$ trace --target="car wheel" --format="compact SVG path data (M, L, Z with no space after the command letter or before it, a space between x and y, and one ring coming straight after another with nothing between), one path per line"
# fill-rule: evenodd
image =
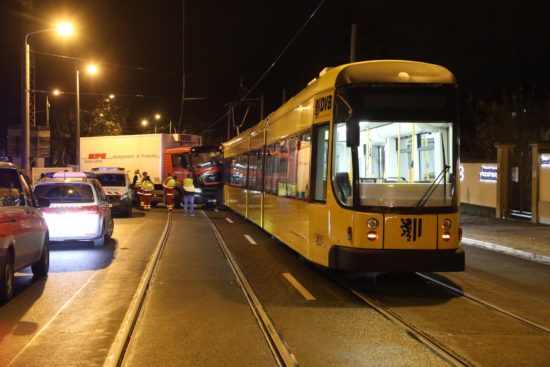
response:
M105 234L105 238L107 239L111 238L112 235L114 231L114 219L111 217L110 219L109 226Z
M7 302L13 297L14 289L14 278L13 259L13 255L9 252L8 252L5 259L4 264L0 264L1 265L0 282L0 304L3 304Z
M42 254L38 262L32 265L31 268L34 275L38 277L42 277L46 276L49 270L49 249L48 242L47 238L45 238L44 243Z

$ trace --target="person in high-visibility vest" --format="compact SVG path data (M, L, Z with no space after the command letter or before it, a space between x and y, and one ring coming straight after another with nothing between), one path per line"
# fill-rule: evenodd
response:
M149 176L144 176L144 178L140 186L141 195L140 196L140 201L142 204L144 210L150 210L151 208L151 202L154 185L151 181Z
M165 195L165 201L167 208L169 212L172 211L173 207L174 191L175 191L176 181L169 172L163 184Z
M136 192L138 196L139 200L139 209L142 210L144 209L144 205L142 191L141 186L143 182L148 175L146 171L144 171L140 178L136 181Z
M195 189L193 181L191 174L187 174L187 177L183 181L183 187L184 215L187 215L187 209L189 209L190 215L194 217L194 195Z

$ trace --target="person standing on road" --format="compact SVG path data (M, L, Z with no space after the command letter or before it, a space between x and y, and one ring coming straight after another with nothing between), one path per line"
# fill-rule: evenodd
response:
M184 211L184 215L187 215L187 210L189 207L189 212L191 216L194 216L194 195L195 189L192 178L191 179L191 174L187 174L187 177L183 181L183 191Z
M176 182L175 180L169 172L163 184L165 196L165 200L168 211L171 212L173 208L174 191L175 191Z
M150 210L151 208L151 202L154 185L151 181L149 176L144 176L144 178L140 186L141 195L140 198L144 210Z

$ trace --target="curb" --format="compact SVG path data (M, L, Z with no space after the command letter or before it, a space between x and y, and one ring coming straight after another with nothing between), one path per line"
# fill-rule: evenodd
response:
M501 245L469 238L462 238L462 243L468 245L482 248L514 256L533 261L547 265L550 265L550 256L541 255L536 253L527 251L519 250Z

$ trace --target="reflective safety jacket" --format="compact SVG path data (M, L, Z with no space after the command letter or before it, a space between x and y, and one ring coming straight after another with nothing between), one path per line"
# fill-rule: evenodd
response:
M154 188L154 184L150 181L146 180L148 181L143 181L140 186L142 190L148 190L152 191Z
M174 187L176 186L176 182L174 178L173 177L169 177L171 178L167 179L163 185L165 187Z

